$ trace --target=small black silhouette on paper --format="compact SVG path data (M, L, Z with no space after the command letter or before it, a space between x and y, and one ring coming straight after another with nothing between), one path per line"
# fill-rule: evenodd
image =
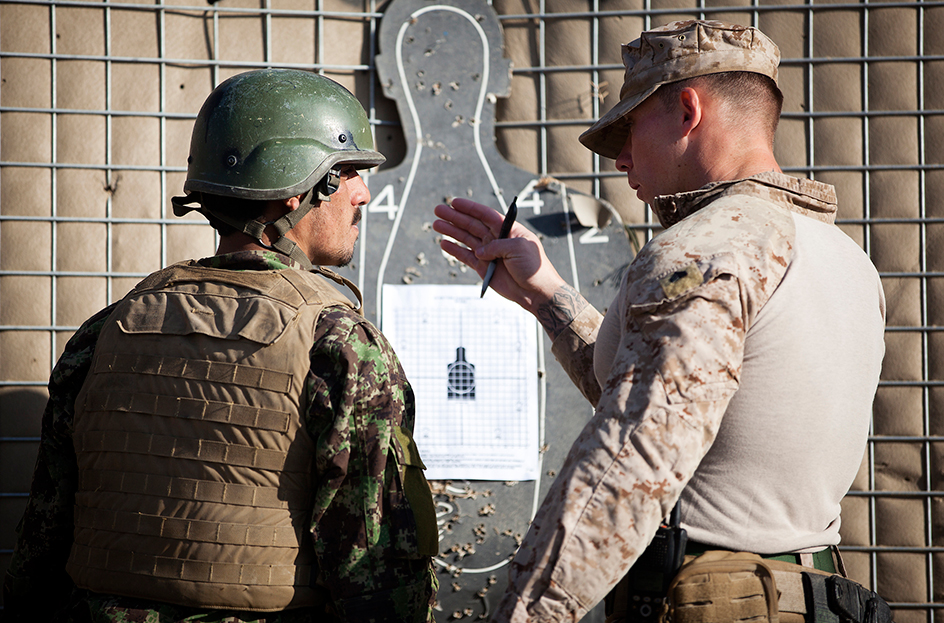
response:
M465 347L458 347L456 355L456 360L448 365L447 385L448 393L448 399L453 400L475 400L475 366L467 362L465 356Z

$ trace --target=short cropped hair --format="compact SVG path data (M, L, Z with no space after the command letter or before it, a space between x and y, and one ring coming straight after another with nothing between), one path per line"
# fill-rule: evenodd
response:
M673 110L677 105L680 92L687 87L697 86L726 101L729 105L730 121L740 123L754 120L761 131L765 132L769 143L772 144L782 110L783 96L776 84L770 77L758 73L742 71L737 71L704 75L662 85L655 93L666 110Z

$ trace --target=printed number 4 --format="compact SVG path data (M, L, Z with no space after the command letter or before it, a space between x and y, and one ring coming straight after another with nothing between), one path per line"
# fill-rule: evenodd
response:
M544 201L541 197L540 192L534 189L539 180L533 178L518 194L518 200L516 205L519 210L523 208L528 209L532 209L534 215L541 215L541 209L544 205Z
M394 220L399 207L395 200L393 184L387 184L371 202L367 209L368 213L386 213L389 220Z

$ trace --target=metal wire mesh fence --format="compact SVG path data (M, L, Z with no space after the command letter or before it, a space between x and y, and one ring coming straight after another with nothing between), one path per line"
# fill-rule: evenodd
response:
M627 233L640 245L659 230L649 210L634 197L612 163L581 149L575 137L616 101L623 76L618 47L645 28L688 16L714 18L759 26L780 45L783 57L780 82L786 98L775 151L784 171L834 184L840 197L839 225L868 252L881 273L888 298L887 356L874 411L872 434L859 477L844 504L842 546L851 575L887 596L899 622L934 619L942 590L942 460L944 425L938 417L944 383L941 324L944 275L944 107L944 2L773 3L768 1L600 0L495 0L491 5L502 23L505 55L513 61L511 92L497 102L496 141L510 163L599 196L619 207ZM324 73L350 87L369 111L380 150L395 164L407 149L394 103L386 98L374 62L384 5L373 0L224 0L209 4L3 0L0 4L0 570L8 565L15 526L25 503L38 440L47 378L68 337L89 315L123 295L139 278L173 261L212 254L215 239L202 220L173 218L169 199L182 188L191 124L207 92L231 74L261 66L296 67ZM824 279L842 279L823 266Z

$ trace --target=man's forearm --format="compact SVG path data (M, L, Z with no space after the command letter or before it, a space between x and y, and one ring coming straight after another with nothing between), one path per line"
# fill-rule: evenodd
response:
M588 301L574 288L567 284L563 284L551 297L547 302L538 306L535 315L553 341L573 320L579 313L589 305Z

